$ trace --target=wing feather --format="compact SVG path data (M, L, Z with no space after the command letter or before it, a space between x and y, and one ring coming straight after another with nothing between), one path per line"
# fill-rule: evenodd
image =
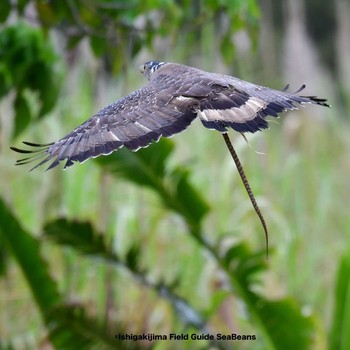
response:
M191 99L180 103L162 86L159 92L154 84L149 84L142 88L137 90L103 109L63 138L54 143L42 145L26 142L24 143L32 149L24 149L12 148L15 152L33 154L37 157L28 157L17 162L17 165L28 163L46 155L46 158L32 168L33 169L50 161L52 162L48 169L52 169L62 161L66 161L64 168L71 166L77 161L82 162L90 158L108 154L124 146L134 151L142 147L146 147L154 141L158 141L161 136L168 137L187 128L196 116L196 112L191 107L193 103Z
M212 82L213 88L212 93L201 101L199 116L204 126L223 132L227 132L227 128L232 128L237 131L242 132L249 132L253 133L263 129L268 128L267 116L278 117L279 114L287 110L298 109L298 106L308 103L316 104L329 107L325 99L321 99L314 96L301 96L297 94L305 87L304 85L294 94L283 91L274 90L243 81L236 78L223 75L213 74L213 78Z

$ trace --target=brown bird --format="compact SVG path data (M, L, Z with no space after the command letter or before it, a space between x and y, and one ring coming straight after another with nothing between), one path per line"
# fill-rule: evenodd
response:
M31 150L24 150L13 147L10 149L22 153L35 153L34 157L30 157L16 161L18 165L25 164L46 155L45 159L38 163L33 169L49 161L53 161L47 169L55 168L61 161L65 161L64 169L76 163L102 155L108 155L124 146L133 151L146 147L154 141L158 141L161 136L169 137L187 128L198 115L205 127L227 133L227 128L231 128L241 133L248 132L252 133L268 127L267 115L277 117L278 113L288 110L296 109L298 104L313 103L324 106L328 106L325 99L321 99L314 96L301 96L260 86L226 75L207 72L180 64L155 61L149 61L139 68L149 81L145 86L120 99L104 108L64 137L57 141L49 144L23 143L37 149Z
M15 152L31 154L31 156L18 160L16 165L25 164L46 156L31 169L52 161L47 170L57 166L61 161L65 161L64 169L77 162L83 162L87 159L109 154L124 146L133 151L147 146L161 137L169 137L187 128L194 119L198 116L205 127L221 132L234 160L253 205L263 225L267 239L266 225L255 200L238 158L228 137L227 129L231 128L241 133L249 132L253 133L268 127L267 116L277 117L282 111L297 109L299 105L311 103L329 107L325 99L314 96L299 96L299 92L304 89L304 85L294 93L286 93L287 87L282 92L250 83L231 76L207 72L180 64L156 61L150 61L140 67L141 72L145 75L149 82L143 87L107 106L58 141L46 144L22 142L35 149L22 149L11 147Z

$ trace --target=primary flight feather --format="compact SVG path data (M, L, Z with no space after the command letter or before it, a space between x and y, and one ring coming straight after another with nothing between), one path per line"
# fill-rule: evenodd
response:
M193 120L198 116L205 127L227 133L227 128L231 128L241 133L248 132L252 133L268 127L266 116L276 116L283 111L295 109L301 104L310 103L327 106L326 100L312 96L302 96L298 94L304 86L295 93L275 90L250 83L231 76L207 72L191 67L174 63L151 61L141 66L141 72L148 78L148 83L143 87L107 106L58 141L46 144L39 144L28 142L22 142L31 149L10 148L17 152L30 155L17 161L17 165L25 164L36 160L40 160L32 169L51 161L48 170L56 166L62 161L65 161L64 169L77 162L82 162L88 159L108 154L119 149L124 146L133 151L146 147L154 141L158 141L161 136L168 137L180 132L188 127Z

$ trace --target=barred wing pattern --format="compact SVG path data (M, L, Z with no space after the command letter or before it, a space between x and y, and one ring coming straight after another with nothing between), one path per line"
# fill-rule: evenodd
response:
M51 160L54 160L48 168L48 170L58 165L60 161L66 160L64 168L71 166L76 161L83 162L88 159L103 155L107 155L124 146L133 151L147 146L154 141L158 141L161 136L168 137L185 129L192 121L197 116L191 109L187 100L177 102L175 106L171 101L159 109L157 104L159 100L155 92L145 87L132 93L103 109L70 133L55 143L42 145L27 142L23 144L37 148L37 150L24 150L12 147L15 151L22 153L34 153L34 157L30 157L19 160L17 164L25 164L46 155L46 157L31 170Z
M137 151L140 147L146 147L154 141L158 141L161 136L169 137L187 128L197 115L205 127L226 133L228 127L240 132L249 132L253 133L268 127L268 122L265 118L269 115L276 117L283 111L295 109L301 104L310 103L327 106L326 100L311 96L302 96L298 95L304 86L293 94L256 85L230 76L207 72L180 64L152 61L146 63L143 67L143 72L149 80L148 84L103 109L63 138L56 142L42 145L28 142L23 142L34 149L25 150L13 147L11 148L17 152L30 154L30 156L17 161L17 165L24 164L45 156L33 169L47 162L52 161L48 169L55 167L62 161L66 161L64 168L73 165L75 161L82 162L90 158L108 154L124 146L133 151Z
M316 104L324 106L328 106L325 99L321 99L314 96L301 96L297 94L292 94L259 86L236 79L229 86L225 87L216 88L211 97L203 101L201 110L199 116L204 126L208 128L217 130L221 132L227 132L227 128L231 128L241 133L248 132L253 133L268 128L267 116L278 117L279 113L289 110L298 109L298 105L310 103ZM304 89L304 84L298 92Z

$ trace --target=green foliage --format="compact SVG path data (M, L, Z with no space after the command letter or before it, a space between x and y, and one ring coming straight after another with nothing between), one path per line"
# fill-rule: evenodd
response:
M225 298L231 293L243 301L247 308L248 314L268 348L273 349L285 348L290 350L298 344L299 349L310 349L314 327L312 318L303 316L299 306L295 300L289 298L277 300L269 300L255 291L259 277L266 268L263 252L254 253L244 244L233 245L224 254L220 253L220 241L213 245L207 242L205 234L202 230L202 221L208 209L204 201L186 177L182 180L187 191L182 192L178 190L179 186L166 186L174 181L174 174L187 174L186 168L177 167L175 172L168 164L173 148L170 141L164 141L157 146L138 153L116 153L115 157L103 157L98 162L104 169L110 171L113 176L123 176L135 184L148 187L157 195L170 210L178 214L188 226L188 232L201 249L208 252L217 265L220 266L230 284L230 291L226 294L219 293L206 309L198 310L177 293L181 279L173 283L167 283L161 280L153 281L147 276L151 273L140 264L142 252L139 246L132 246L126 253L124 258L109 249L111 245L107 243L105 234L100 234L90 223L67 220L63 218L47 223L44 227L44 237L63 245L68 246L77 252L93 258L98 258L107 263L123 269L146 287L152 289L169 302L180 319L185 325L193 327L199 332L203 332L215 310ZM50 321L50 335L57 348L63 348L62 342L64 338L64 347L69 349L71 345L92 348L99 337L108 343L108 334L103 335L97 326L93 326L95 320L86 318L86 312L83 305L73 309L58 302L59 296L47 298L54 304L42 311L46 319ZM17 233L16 242L29 235L23 233L13 217L8 213L3 218L3 222L12 222L11 237L15 236L12 232L22 232L22 236ZM16 254L22 258L21 243L17 243ZM31 271L23 269L27 278L35 278ZM69 322L69 334L64 334L65 322ZM27 237L23 244L31 251ZM32 287L34 295L38 293L33 282ZM191 211L195 204L203 208L200 212L197 207ZM36 247L32 259L39 255ZM49 282L51 277L46 273L46 277ZM45 285L43 280L38 285ZM5 207L1 210L6 213ZM289 327L292 322L293 328Z
M143 347L137 344L123 344L115 340L113 336L103 329L102 325L92 318L87 315L83 306L75 305L62 305L53 310L50 314L50 322L49 324L50 338L54 340L55 348L65 350L85 349L98 350L110 350L118 348L132 350L143 349ZM125 331L119 328L117 331L121 333Z
M68 221L62 218L47 224L44 228L44 232L47 237L61 244L66 245L72 246L80 252L86 254L90 254L94 255L99 254L104 254L107 250L106 245L101 235L95 233L91 225L87 223L81 223L73 221Z
M44 226L44 237L60 245L71 248L78 253L85 255L90 258L101 259L106 263L110 264L127 271L138 282L149 288L153 289L162 297L168 300L172 305L175 311L179 313L179 316L188 327L190 325L196 327L202 326L204 322L199 315L193 318L185 315L198 315L197 311L192 308L186 301L176 294L175 289L178 284L177 282L167 284L162 281L153 282L147 277L148 272L140 263L142 251L139 245L134 245L126 252L125 257L120 256L115 252L111 252L107 243L104 235L100 234L90 223L67 220L64 217L56 220L49 222Z
M250 32L253 42L257 37L257 22L259 15L259 9L255 0L243 1L226 1L201 3L154 0L144 1L138 0L105 2L91 1L88 5L82 0L56 1L48 1L36 0L34 3L42 29L35 28L22 22L4 28L0 33L0 98L12 90L16 91L14 106L15 115L13 137L18 136L32 122L45 116L53 107L57 99L60 86L60 76L57 71L57 58L50 43L48 30L57 29L65 40L67 50L75 48L84 38L88 38L92 50L95 55L104 58L106 68L114 73L118 73L125 69L131 58L135 57L146 44L150 49L156 39L166 35L173 38L180 46L190 47L198 42L198 35L206 40L208 29L213 31L213 24L220 25L224 22L230 23L220 29L221 35L217 39L218 47L227 63L234 58L235 50L231 40L232 33L245 28ZM2 1L0 7L0 22L5 22L13 9L22 17L30 1L21 0L12 5L10 1ZM33 98L40 106L38 111L31 107ZM33 96L26 94L27 90L35 92Z
M314 342L315 324L315 320L313 317L303 315L301 311L300 306L295 299L289 298L275 301L256 300L256 304L259 315L264 324L267 334L272 334L271 341L275 349L308 349L312 349Z
M1 341L1 338L0 340L0 350L16 350L15 347L15 346L11 345L13 344L7 343L6 344Z
M168 169L166 163L169 159L174 147L171 141L162 139L157 145L157 148L151 147L132 153L125 149L120 150L109 157L101 157L97 159L97 162L114 175L121 176L128 180L138 185L148 187L157 192L161 199L165 207L176 212L185 218L187 223L191 226L195 227L200 225L200 222L208 211L209 208L207 203L198 192L190 183L188 178L189 174L188 170L183 167L179 167L174 169Z
M56 284L51 276L46 263L40 254L41 242L25 231L0 197L0 240L16 259L20 268L30 287L33 297L36 301L48 331L50 340L56 349L63 349L67 350L80 348L95 349L115 349L117 342L113 337L104 330L100 322L87 316L84 308L77 305L64 304ZM101 239L94 239L91 227L87 224L81 225L60 220L59 239L65 243L69 242L73 246L79 247L83 251L93 255L100 248ZM57 232L57 223L48 226L49 237L55 236ZM12 349L11 344L0 344L0 349ZM141 349L136 344L120 348L132 349ZM125 332L116 325L115 329L120 332ZM87 247L94 249L85 251ZM83 236L77 236L78 232Z
M15 119L14 122L14 131L13 135L16 136L18 135L28 127L31 121L32 117L31 111L28 100L22 92L18 92L14 102Z
M239 244L231 247L226 253L223 262L228 272L233 287L237 290L249 309L251 314L251 318L259 325L265 337L266 344L269 344L272 349L311 349L313 342L313 335L315 324L313 318L309 316L304 316L301 312L300 307L293 298L288 298L277 300L269 300L254 291L257 283L260 284L257 280L257 276L266 269L266 263L263 252L255 254L244 244Z
M0 98L6 95L12 90L16 90L16 97L14 101L15 120L13 136L15 137L20 133L32 122L45 116L54 106L58 97L60 77L56 69L57 58L50 43L40 30L23 23L18 23L3 29L0 33ZM28 90L36 93L36 100L41 106L35 113L30 106L30 96L26 93Z
M215 259L224 269L237 295L246 303L251 317L259 327L266 343L272 349L295 349L296 345L300 349L309 349L313 342L314 320L309 316L303 316L299 306L296 301L290 298L278 300L268 300L254 291L259 274L266 269L266 265L263 253L253 254L247 246L243 244L232 246L226 253L224 259L220 257L214 249L202 240L203 248L210 251ZM116 254L108 251L107 245L103 240L102 235L97 233L90 224L67 221L66 219L59 219L47 224L44 229L45 237L58 243L69 247L84 255L94 258L101 258L107 262L126 269L137 281L141 281L144 285L157 291L161 297L165 297L173 306L178 315L186 324L196 328L200 331L208 321L212 314L229 293L219 293L213 300L212 306L201 315L183 299L176 294L177 283L168 285L161 281L155 282L148 280L147 271L142 268L139 263L141 251L139 247L132 247L127 253L124 260ZM198 316L188 318L189 314ZM203 318L205 314L207 319Z
M39 205L35 210L45 212L47 202L62 200L49 215L43 214L45 224L34 233L27 230L27 215L21 215L22 223L13 213L14 209L0 200L0 276L7 276L10 257L14 257L26 280L43 320L46 335L54 349L107 349L118 348L141 349L144 344L119 342L109 331L116 333L130 332L129 319L106 320L94 307L93 312L78 290L72 291L79 301L68 304L72 290L57 287L54 277L58 271L50 270L42 255L44 248L52 267L59 263L50 252L63 246L62 255L73 257L62 280L76 278L71 267L84 260L90 270L99 266L105 272L112 268L114 273L103 286L109 294L108 286L115 286L123 304L133 303L119 279L125 273L138 286L133 292L143 289L142 302L134 305L135 309L148 303L147 292L174 310L171 316L175 330L207 333L209 329L217 330L215 321L226 301L234 298L245 310L232 316L235 326L230 331L239 331L243 316L259 340L254 344L235 343L236 348L299 349L313 349L318 332L314 316L302 313L303 296L270 297L264 293L266 266L265 253L253 250L243 242L229 245L222 238L220 219L241 222L244 207L234 193L234 206L226 200L215 206L215 196L209 197L210 189L198 184L204 182L193 175L191 168L182 164L170 166L175 144L163 139L158 144L135 153L123 150L98 159L81 173L90 183L75 181L71 195L78 203L81 197L97 204L86 215L91 221L82 221L64 201L67 182L74 173L47 175L40 187L44 187L48 198L40 199L39 183L24 188L19 199L20 207ZM159 36L172 41L176 51L182 47L184 59L218 50L225 61L231 64L236 52L231 40L234 32L245 28L255 43L259 8L255 0L189 1L158 0L108 1L30 1L0 1L0 20L5 24L0 36L0 98L15 90L13 109L15 113L14 137L53 108L57 98L60 76L56 71L57 59L50 43L50 31L58 31L66 50L73 49L86 38L95 56L103 58L106 70L116 73L121 72L143 47L151 50ZM321 174L327 186L321 186L317 199L319 214L308 211L312 196L302 186L300 177L290 173L290 165L273 173L270 163L264 170L264 187L269 188L283 178L287 182L276 185L280 189L273 200L279 205L283 197L288 198L288 212L291 217L296 210L295 226L306 227L317 217L322 217L321 226L328 214L339 218L338 213L327 213L327 202L333 189L329 174ZM147 208L146 214L132 212L132 220L125 219L125 207L111 208L93 195L85 195L89 188L99 185L89 173L107 175L112 189L123 177L139 199L139 186L145 189L162 204L161 208ZM349 259L345 258L340 262L335 293L335 309L329 344L331 349L348 349L350 341L346 331L349 327L348 313ZM34 4L41 26L39 30L22 23L7 27L5 22L13 9L20 18L29 3ZM165 229L171 235L175 231L166 214L174 214L186 241L174 241L168 246L155 236ZM222 285L208 279L215 287L206 289L207 295L196 293L197 284L208 264L214 269L213 276L222 278ZM117 251L115 239L124 229L126 234L141 234L121 253ZM320 173L325 165L310 162L305 156L305 164L294 169ZM227 344L219 342L191 343L189 348L227 348ZM177 254L173 272L160 265L170 254ZM221 215L214 226L206 224L214 210ZM146 239L142 237L143 221L151 222ZM7 339L0 343L0 349L17 348ZM272 152L281 148L285 140L280 140L269 147ZM210 169L209 176L226 188L223 180L213 176L215 169ZM317 143L317 147L304 147L321 153L325 143ZM153 325L149 312L141 327ZM184 280L187 273L196 275L186 287ZM250 233L249 220L244 217L244 232ZM144 243L153 240L157 241L153 251ZM322 155L324 160L331 157L326 146ZM286 245L296 248L297 244L288 237ZM24 198L29 187L36 197ZM156 263L145 266L145 258L155 259ZM294 195L303 198L292 208ZM107 220L101 224L99 206ZM226 235L236 238L237 227ZM271 213L278 218L278 210L269 207ZM12 178L2 182L10 188ZM282 153L271 153L275 161ZM293 186L299 187L294 193L288 193ZM345 193L346 182L339 187ZM117 222L109 227L111 217ZM275 274L276 265L268 272ZM93 193L103 192L102 186ZM283 233L287 224L282 221ZM198 257L205 256L205 264ZM188 258L187 266L182 260Z
M97 160L102 166L116 175L122 176L138 185L151 187L163 201L164 205L179 214L188 223L190 233L203 249L211 253L216 261L225 271L232 285L232 291L235 290L237 294L247 305L252 317L259 326L267 344L276 349L283 347L287 349L292 349L296 346L301 349L308 349L312 343L312 338L314 327L313 320L309 317L304 317L301 313L300 308L294 300L289 299L274 301L269 301L254 292L255 276L265 269L264 253L254 254L243 244L232 246L222 258L216 248L208 243L201 229L201 223L208 208L194 188L183 175L187 173L185 169L163 171L168 168L166 164L171 153L170 141L164 141L156 148L149 148L137 153L125 152L118 152L109 157L102 157ZM173 176L177 173L181 174L185 190L179 191L180 185L175 186L176 191L171 191L164 184L176 183ZM290 329L290 322L297 325ZM153 163L157 165L153 169Z
M158 36L167 36L172 38L181 45L191 46L198 42L198 36L202 36L206 39L206 27L220 27L221 36L217 37L218 47L226 61L234 59L235 51L232 43L229 38L232 33L244 28L250 32L252 39L256 41L259 15L259 7L256 0L242 1L235 1L227 0L206 2L149 0L113 1L89 1L89 3L79 0L50 1L36 0L34 2L40 23L45 30L58 29L66 38L67 48L75 48L84 38L88 38L92 50L96 56L103 56L107 67L113 72L117 73L124 69L130 59L136 56L145 45L152 49L154 41ZM3 14L0 21L6 20L10 10L10 4L6 1L3 5ZM29 1L21 0L17 6L17 10L21 14Z
M344 350L349 348L350 344L350 334L349 336L350 319L350 255L345 255L340 260L337 274L334 297L334 309L332 327L329 338L329 350Z
M0 22L4 22L8 17L11 11L11 4L10 0L5 0L0 2Z
M4 243L6 247L16 259L33 293L34 298L45 318L47 310L49 310L61 300L55 283L49 274L46 262L42 258L40 252L40 245L38 241L22 228L20 224L0 197L0 241Z

